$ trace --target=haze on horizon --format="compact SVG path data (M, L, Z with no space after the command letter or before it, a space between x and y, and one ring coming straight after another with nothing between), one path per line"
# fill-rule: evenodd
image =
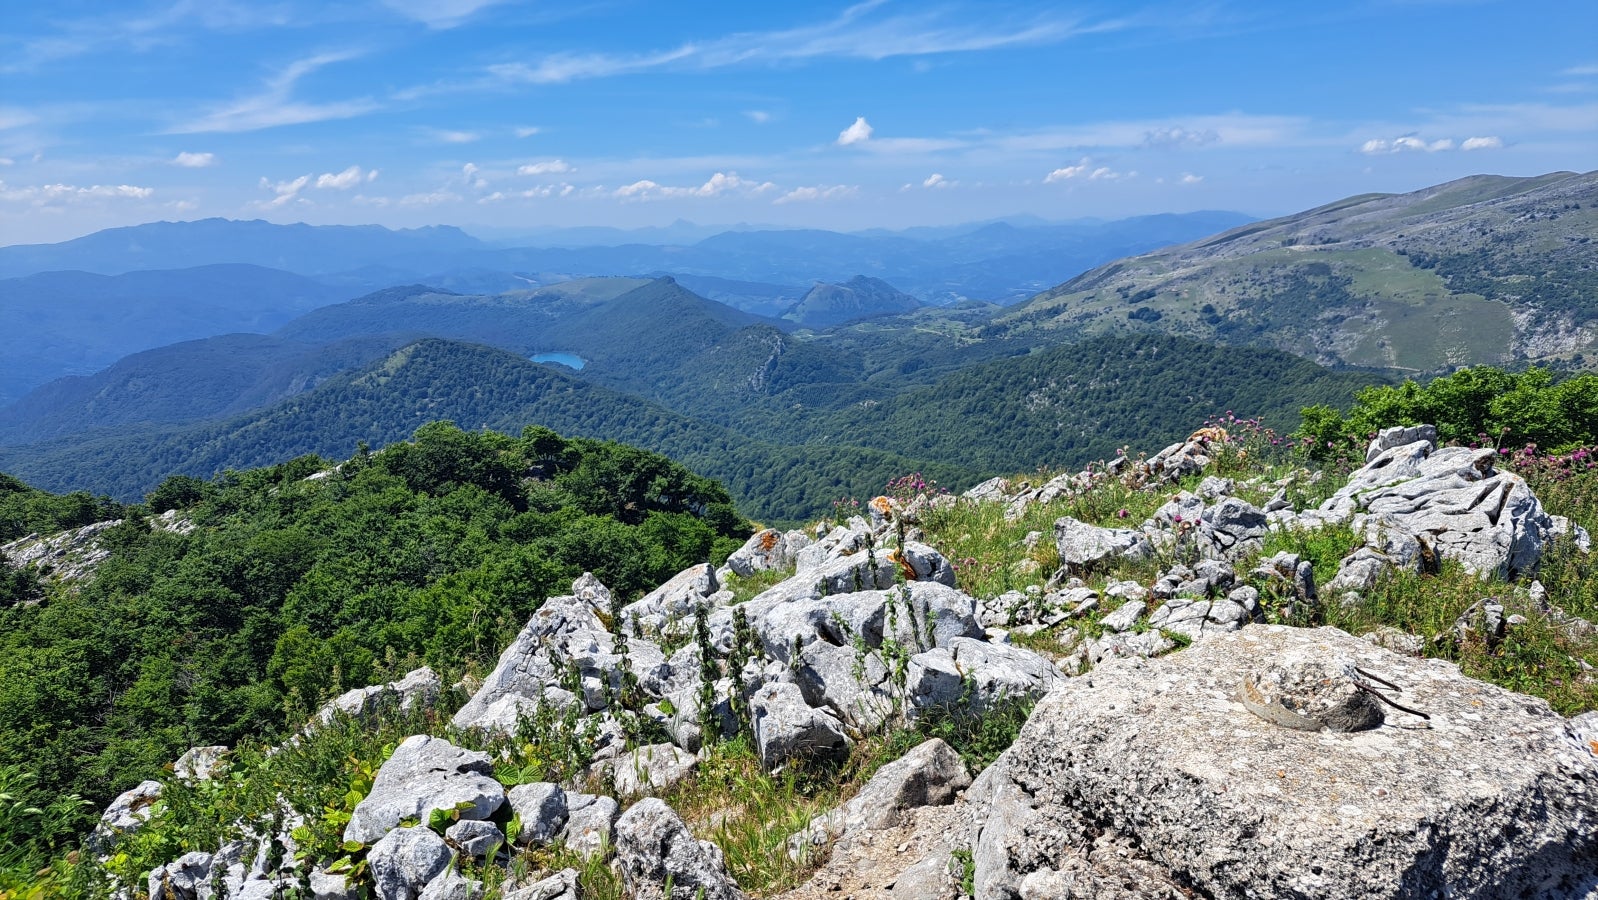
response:
M1526 4L1440 0L1364 0L1333 9L1220 2L1193 9L1157 4L831 2L792 6L703 3L688 9L638 2L562 5L512 0L404 0L330 5L298 0L148 0L125 4L74 3L11 9L0 43L0 245L59 241L115 225L210 216L400 227L445 223L485 229L749 222L846 230L962 222L1023 213L1056 220L1212 209L1276 215L1367 191L1407 191L1474 173L1530 175L1598 166L1598 5L1582 0Z

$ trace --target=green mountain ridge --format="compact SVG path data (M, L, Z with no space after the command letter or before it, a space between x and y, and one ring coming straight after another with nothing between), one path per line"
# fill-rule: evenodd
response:
M1547 362L1581 366L1598 343L1598 267L1591 238L1598 230L1598 173L1554 173L1533 178L1477 176L1403 195L1365 194L1287 217L1247 225L1200 241L1123 260L1092 270L997 316L982 335L1043 341L1091 334L1161 332L1232 344L1271 346L1331 365L1387 367L1419 373L1441 372L1463 365Z

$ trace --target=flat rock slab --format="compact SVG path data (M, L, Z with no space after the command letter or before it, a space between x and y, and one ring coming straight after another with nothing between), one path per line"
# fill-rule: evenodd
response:
M1465 677L1451 663L1400 656L1329 627L1312 630L1260 626L1223 634L1163 659L1113 661L1063 683L1042 700L1018 740L970 792L992 808L976 840L978 898L1016 896L1032 873L1069 870L1077 864L1076 849L1105 833L1123 835L1135 852L1199 894L1212 897L1461 898L1598 896L1598 758L1544 702ZM1430 715L1430 721L1387 707L1382 725L1349 734L1284 727L1252 713L1237 697L1243 679L1306 657L1353 664L1403 688L1396 700Z

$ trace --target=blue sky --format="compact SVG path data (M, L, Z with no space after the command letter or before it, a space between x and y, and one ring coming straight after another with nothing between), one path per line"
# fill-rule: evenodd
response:
M1261 215L1285 213L1365 191L1407 191L1477 172L1519 175L1598 168L1598 2L1351 0L1339 3L985 3L935 0L784 4L478 0L14 2L0 34L0 244L58 241L108 226L218 216L290 222L513 227L747 222L844 230L960 222L1023 213L1055 219L1225 208Z

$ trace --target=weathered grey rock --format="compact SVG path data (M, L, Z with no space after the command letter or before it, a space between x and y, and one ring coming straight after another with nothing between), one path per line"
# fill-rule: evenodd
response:
M565 825L568 817L567 795L559 785L547 782L539 782L515 786L506 793L507 800L521 820L521 829L515 840L520 844L548 844L559 834Z
M561 834L561 840L566 847L586 857L590 857L605 851L613 842L614 826L620 811L616 800L608 796L569 792L567 796L568 818Z
M453 717L454 725L464 728L484 727L489 708L506 696L514 695L536 701L549 686L557 685L564 670L568 645L593 646L599 641L598 635L608 635L603 622L588 603L574 596L550 597L532 616L513 642L502 653L495 669L485 679L475 694Z
M585 572L572 583L572 595L585 603L598 614L610 615L613 598L612 593L593 573Z
M308 877L308 884L313 900L358 900L360 892L344 874L334 874L318 869L312 871Z
M1052 663L1032 651L1006 644L991 644L984 641L964 637L952 639L947 647L941 647L912 656L907 670L907 690L910 702L909 714L913 717L923 710L937 706L976 715L1002 699L1040 696L1066 677Z
M463 803L472 804L459 814L463 819L488 819L505 801L504 789L492 776L492 762L486 754L457 747L445 740L422 735L406 738L379 770L370 793L356 807L344 832L344 840L369 843L380 838L408 817L426 822L432 810L451 810Z
M1202 557L1209 559L1236 559L1258 550L1270 528L1265 512L1239 498L1224 496L1208 507L1203 497L1184 491L1176 495L1153 515L1146 527L1158 528L1177 535L1179 541L1191 544Z
M773 683L760 688L750 698L755 742L763 766L769 771L793 758L842 760L852 743L846 735L841 721L825 709L813 709L807 704L798 685L791 683Z
M798 552L811 545L812 541L804 532L796 530L784 533L776 529L764 529L755 533L740 549L729 555L725 563L733 572L741 577L748 577L757 572L787 569L796 565Z
M1177 648L1175 642L1159 630L1152 630L1139 633L1127 633L1107 632L1099 637L1085 643L1081 649L1084 658L1095 665L1107 660L1133 658L1152 658Z
M741 900L744 896L727 871L722 851L710 842L696 840L674 811L658 798L645 798L629 808L616 823L617 852L616 861L628 889L637 900ZM672 883L669 894L666 889L668 880Z
M1304 630L1264 625L1214 637L1181 653L1153 661L1105 662L1089 675L1064 682L1041 702L1016 742L968 793L974 808L981 798L987 810L976 838L977 898L1016 897L1029 873L1103 867L1079 851L1099 837L1119 836L1130 854L1206 897L1569 897L1598 892L1598 757L1574 739L1565 722L1543 702L1463 677L1451 663L1398 656L1333 629ZM1235 696L1245 677L1277 667L1317 661L1354 664L1399 686L1398 702L1430 714L1430 721L1387 707L1382 726L1348 733L1300 730L1252 713Z
M619 797L664 791L686 778L699 762L695 756L672 744L655 744L640 747L630 752L624 753L608 763L614 789Z
M669 631L680 632L690 627L697 610L718 605L711 600L721 589L713 567L707 563L689 567L640 599L623 607L622 612L630 635L659 635Z
M1365 458L1367 463L1372 462L1386 450L1403 447L1418 443L1436 444L1438 435L1435 425L1417 425L1415 426L1396 426L1380 430L1375 438L1368 445Z
M151 807L162 795L162 785L159 781L147 780L121 794L107 807L89 842L93 851L97 853L106 853L119 837L136 832L147 822L151 814Z
M911 865L896 877L890 890L890 896L899 900L951 900L958 894L958 886L951 870L951 855L944 853L926 857Z
M32 569L48 573L43 575L44 580L56 583L67 583L84 580L93 576L100 564L110 556L110 551L99 544L101 533L122 523L121 519L95 523L57 533L47 537L34 533L0 546L0 560L17 569Z
M1087 571L1116 559L1144 559L1153 552L1153 546L1142 532L1130 529L1108 529L1082 522L1070 517L1062 517L1055 522L1054 537L1062 566L1073 572Z
M1115 611L1103 617L1101 624L1106 630L1118 632L1127 632L1132 630L1147 608L1145 602L1133 600L1122 603Z
M507 885L500 900L579 900L578 878L579 874L576 869L568 868L531 884L515 886Z
M443 838L423 825L391 830L370 848L367 855L368 870L372 880L373 896L378 900L418 900L429 883L449 867L452 855Z
M210 745L212 746L193 747L186 751L175 761L173 770L176 777L189 781L210 780L214 774L219 774L222 770L221 761L230 748L224 745Z
M1250 573L1251 577L1258 580L1267 593L1277 601L1279 611L1284 618L1291 619L1311 611L1320 601L1315 581L1312 563L1288 551L1281 551L1271 557L1261 560L1259 565Z
M482 883L464 876L451 866L427 884L418 896L418 900L476 900L484 895L484 889Z
M313 720L313 724L329 724L336 715L341 714L360 719L371 715L383 707L397 708L403 712L418 706L426 706L435 702L441 689L441 681L438 675L426 666L407 673L404 678L390 683L351 690L323 705Z
M816 818L803 830L790 839L790 855L797 858L807 846L818 846L839 838L850 839L861 832L882 830L896 826L907 811L921 807L944 805L954 802L959 792L971 784L971 778L958 754L941 739L934 738L920 744L900 759L886 765L872 777L856 796L839 808Z
M506 846L505 836L498 826L490 822L479 820L460 820L449 826L445 832L446 842L451 844L467 857L481 859Z
M1496 599L1489 598L1476 601L1455 619L1452 630L1455 640L1461 643L1468 643L1474 639L1484 642L1489 648L1497 646L1506 636L1509 625L1503 604Z
M1322 513L1347 519L1360 512L1420 539L1435 555L1460 562L1469 571L1502 578L1535 571L1543 549L1553 536L1553 522L1521 477L1495 468L1496 450L1455 447L1439 448L1422 441L1382 450L1319 508Z
M210 881L213 857L211 853L191 852L172 862L151 871L147 879L147 887L150 900L199 900L210 895Z
M1169 599L1150 615L1148 622L1150 628L1182 634L1194 641L1219 633L1235 631L1253 619L1246 605L1229 598L1214 600L1178 598ZM1244 587L1238 591L1251 592L1255 589ZM1253 606L1258 609L1256 597Z
M1363 635L1362 639L1388 650L1407 656L1418 657L1423 655L1426 642L1422 637L1404 632L1389 626L1383 626L1376 631Z

